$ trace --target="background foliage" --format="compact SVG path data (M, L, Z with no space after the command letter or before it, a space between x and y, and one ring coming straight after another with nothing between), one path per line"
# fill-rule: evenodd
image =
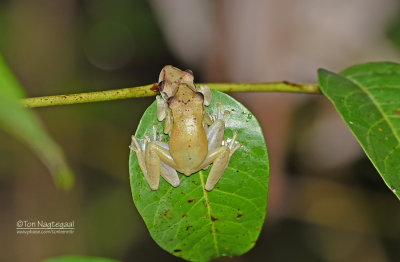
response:
M400 192L395 189L400 187L400 178L399 173L400 169L400 123L398 114L400 113L400 65L393 63L368 63L366 64L356 65L341 72L340 76L324 70L319 70L319 80L321 88L324 94L330 99L362 146L365 152L376 168L391 191L400 199Z

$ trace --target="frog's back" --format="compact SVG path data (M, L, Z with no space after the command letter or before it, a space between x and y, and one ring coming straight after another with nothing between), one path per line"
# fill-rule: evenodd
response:
M193 124L189 120L183 128L173 127L170 138L170 153L180 171L186 175L190 175L196 170L197 170L203 161L206 157L208 152L208 144L205 132L201 124L201 126L193 128Z
M203 103L203 99L202 95L185 88L180 88L177 93L169 103L169 105L172 111L173 123L169 144L170 148L170 153L176 164L180 172L189 175L197 171L203 161L206 157L208 152L208 144L206 134L203 125L204 110Z

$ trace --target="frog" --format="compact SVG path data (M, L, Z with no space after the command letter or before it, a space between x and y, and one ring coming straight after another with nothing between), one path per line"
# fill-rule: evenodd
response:
M192 71L188 70L183 71L175 67L168 65L160 71L158 86L160 93L156 98L157 102L157 121L164 121L164 127L163 134L157 135L157 127L153 125L153 132L152 137L146 134L143 141L132 135L132 144L128 147L135 152L138 160L139 166L151 190L158 190L161 175L171 186L177 187L181 184L177 172L187 176L206 169L212 164L211 168L204 186L205 190L212 191L228 166L232 155L242 145L236 141L239 132L234 132L231 139L224 139L225 122L229 114L229 110L222 111L222 104L217 101L217 113L210 117L205 111L205 106L211 105L212 94L208 86L200 85L198 89L194 83L194 77ZM165 134L169 136L169 142L162 141Z

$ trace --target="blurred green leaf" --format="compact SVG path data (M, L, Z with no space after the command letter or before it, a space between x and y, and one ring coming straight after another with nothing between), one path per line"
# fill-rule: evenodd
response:
M400 8L399 10L398 8L397 13L394 17L394 18L389 24L385 32L387 37L398 50L400 50Z
M353 66L341 72L339 75L322 69L318 70L318 75L320 87L324 95L328 97L353 133L358 140L365 152L380 174L387 185L400 200L400 65L395 63L383 62L379 63L368 63Z
M164 249L176 256L193 261L204 261L223 256L231 256L243 254L253 247L260 233L266 213L269 169L267 151L262 131L255 117L242 105L231 97L223 93L213 90L213 103L205 111L217 112L216 102L221 101L223 110L229 110L230 114L226 122L225 137L231 138L234 130L238 131L237 141L244 145L234 153L228 166L223 175L212 191L205 191L204 186L210 168L205 171L200 171L188 177L179 174L181 184L176 189L161 178L158 191L152 191L148 185L139 167L135 152L130 153L129 165L132 194L135 205L145 222L154 240ZM163 125L156 119L156 103L153 103L144 114L136 132L137 138L143 138L145 133L152 134L152 126L156 124L160 133Z
M108 258L100 257L80 256L76 255L66 255L64 256L49 258L43 260L40 262L119 262L119 260L112 259Z
M73 174L67 165L62 151L46 132L39 119L29 110L23 107L19 100L25 95L22 89L7 66L0 54L0 128L2 128L15 137L29 146L38 156L49 169L52 174L56 184L59 188L66 189L70 188L73 184L74 179Z
M92 244L85 249L88 253L99 254L122 254L131 248L132 242L139 240L142 235L137 228L142 225L142 223L131 208L125 208L131 206L131 200L128 192L115 185L110 185L110 189L106 190L97 184L95 189L102 189L97 193L90 194L90 201L85 205L86 207L80 223L82 227L81 233L86 234L86 241Z

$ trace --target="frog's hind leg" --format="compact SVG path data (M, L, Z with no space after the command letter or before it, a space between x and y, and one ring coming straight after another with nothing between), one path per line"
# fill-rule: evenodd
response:
M157 190L159 185L159 181L160 175L170 184L174 187L179 186L180 182L176 170L173 168L175 164L169 152L169 144L161 141L164 134L160 134L157 140L157 126L153 126L153 134L151 138L146 134L145 137L145 150L144 159L145 167L147 175L145 176L151 189L153 190Z
M135 151L138 161L140 167L147 182L152 190L157 190L158 188L160 175L170 184L174 187L179 186L180 182L176 170L167 164L162 161L160 162L158 175L154 173L154 166L153 162L147 162L146 157L148 150L154 151L154 143L158 147L164 148L169 154L168 144L160 141L162 138L161 134L157 140L156 127L153 127L153 137L151 138L146 134L144 140L138 139L134 136L132 136L132 144L128 147L132 150ZM149 164L152 168L148 169Z
M180 182L176 170L165 163L161 161L160 168L160 175L170 184L174 187L175 187L179 186ZM153 141L158 145L168 150L169 150L169 146L168 143L162 142L161 141L163 137L163 133L159 135L158 140L157 137L157 126L153 126L153 136L151 141Z
M202 164L202 167L206 167L212 163L213 163L213 165L209 173L206 183L205 188L207 191L211 191L219 180L223 174L229 162L230 149L226 146L222 146L209 151L209 152L206 158Z
M152 190L157 190L159 185L159 179L160 175L164 175L168 178L166 180L173 186L179 186L179 179L176 173L172 172L171 168L175 166L175 163L170 154L168 149L165 148L158 143L160 141L151 141L147 146L145 154L145 162L146 166L149 185ZM163 170L163 163L170 167Z
M214 163L209 173L206 183L205 188L207 191L211 191L222 176L225 170L229 163L230 159L232 155L242 145L236 142L237 135L237 131L235 131L232 138L228 143L225 139L222 146L211 150L202 164L202 167L207 166L212 163Z
M160 174L168 183L174 187L178 187L180 185L180 181L176 171L175 169L162 162L161 163L160 170Z

